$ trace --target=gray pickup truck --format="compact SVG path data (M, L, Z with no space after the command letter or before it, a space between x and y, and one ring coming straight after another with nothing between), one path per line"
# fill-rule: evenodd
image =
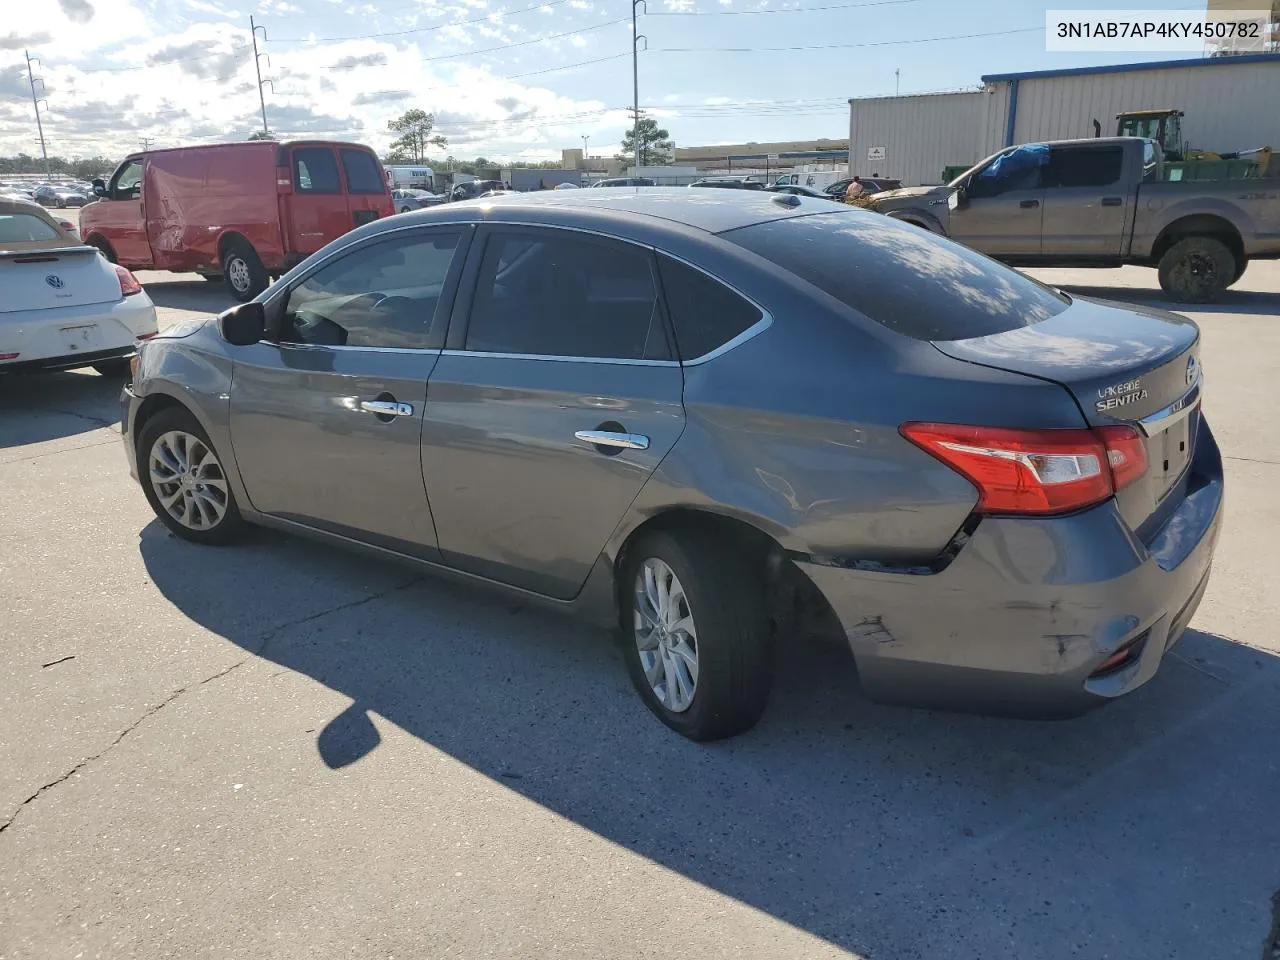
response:
M1280 259L1280 178L1177 182L1165 179L1161 151L1153 140L1125 137L1028 144L1007 148L973 167L947 185L896 190L876 196L867 204L871 209L949 237L1014 266L1112 267L1133 264L1158 267L1161 289L1178 302L1211 302L1241 277L1250 259Z

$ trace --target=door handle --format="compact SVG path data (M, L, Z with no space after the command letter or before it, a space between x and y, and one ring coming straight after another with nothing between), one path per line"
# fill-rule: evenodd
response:
M1103 197L1100 204L1105 207L1110 207L1121 206L1124 200L1120 197Z
M397 401L377 400L370 401L360 401L359 408L362 412L374 414L381 417L387 417L412 416L415 411L412 404Z
M606 447L620 449L647 449L649 445L649 438L643 435L631 433L595 430L576 431L575 438L598 447Z
M1022 200L1019 204L1020 208L1037 208L1040 204L1039 200L1033 199L1028 200Z

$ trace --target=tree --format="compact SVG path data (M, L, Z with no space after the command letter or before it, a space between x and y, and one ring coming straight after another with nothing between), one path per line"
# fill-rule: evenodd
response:
M669 165L673 163L675 145L667 130L659 128L655 119L641 116L632 131L627 132L622 141L622 149L616 158L626 163L635 163L636 139L638 133L640 153L640 166Z
M400 135L391 143L388 158L392 162L403 162L422 163L426 160L428 146L447 147L447 139L439 135L432 135L435 119L435 115L416 108L408 111L399 118L388 122L388 129Z
M277 136L269 131L254 131L247 139L251 141L268 140L275 140Z

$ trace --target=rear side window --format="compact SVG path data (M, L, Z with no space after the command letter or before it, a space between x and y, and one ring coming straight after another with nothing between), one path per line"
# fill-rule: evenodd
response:
M1123 147L1116 146L1104 148L1052 148L1047 169L1044 174L1045 186L1050 188L1057 187L1103 187L1112 185L1119 181L1123 162Z
M293 156L295 189L301 192L329 194L341 192L337 165L332 151L327 148L299 148L294 150Z
M55 240L60 238L56 229L42 218L26 214L0 215L0 242L17 242L15 243Z
M365 151L347 149L341 150L342 162L347 182L348 194L383 194L386 188L374 157Z
M525 355L615 359L670 359L648 252L641 248L559 231L495 232L486 244L464 343L467 350Z
M874 321L895 332L921 340L959 340L989 335L1036 324L1065 310L1070 301L1045 286L970 249L909 224L873 213L854 211L781 219L726 232L721 236L781 266Z
M659 256L659 271L668 308L671 318L680 359L686 361L697 359L719 348L761 320L763 315L759 309L723 284L698 270L664 256Z

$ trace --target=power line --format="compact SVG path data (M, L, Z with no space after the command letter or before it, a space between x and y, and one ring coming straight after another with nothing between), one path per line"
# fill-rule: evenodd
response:
M654 48L653 52L662 53L746 53L815 51L905 45L956 40L995 37L1044 31L1044 26L958 35L878 41L843 44L803 45L779 47L686 47Z
M525 46L578 35L629 21L631 17L627 17L593 25L572 31L514 42L481 49L464 51L456 53L421 58L421 62L433 62L472 56L477 56L502 50Z

